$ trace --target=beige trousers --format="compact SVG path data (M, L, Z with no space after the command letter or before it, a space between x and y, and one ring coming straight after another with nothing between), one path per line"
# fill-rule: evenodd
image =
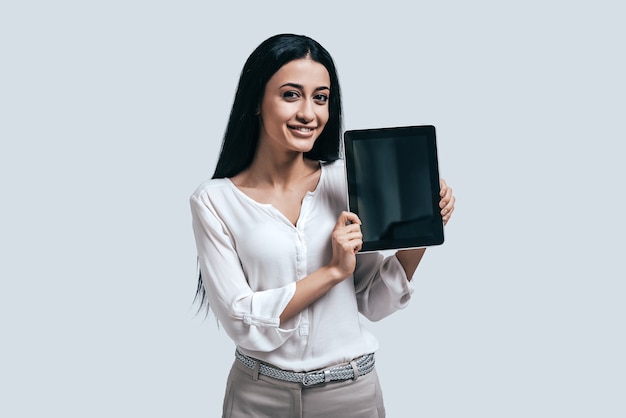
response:
M311 418L315 417L326 418L384 418L385 414L382 394L376 370L356 379L329 383L306 387L298 383L287 382L260 375L255 376L255 372L235 360L230 372L227 384L223 407L223 418Z

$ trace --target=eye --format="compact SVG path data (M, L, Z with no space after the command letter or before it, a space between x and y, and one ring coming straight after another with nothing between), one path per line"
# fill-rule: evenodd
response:
M318 94L314 96L314 100L320 104L324 104L328 102L329 98L328 95L324 94Z
M299 94L297 91L290 90L292 91L285 91L282 95L282 96L284 99L292 101L298 99L300 95Z

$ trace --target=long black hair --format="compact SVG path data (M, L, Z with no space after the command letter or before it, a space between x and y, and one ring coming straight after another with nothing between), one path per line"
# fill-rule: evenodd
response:
M277 34L263 41L249 56L242 70L213 178L233 177L248 167L252 162L257 147L260 131L260 124L258 110L262 101L267 82L280 68L291 61L307 58L319 63L327 69L330 79L329 118L323 130L310 151L304 154L306 158L330 162L340 158L341 148L342 114L341 93L335 64L329 52L316 41L304 35L288 34ZM198 282L195 300L200 302L200 308L206 305L206 296L202 281L201 272L198 266Z

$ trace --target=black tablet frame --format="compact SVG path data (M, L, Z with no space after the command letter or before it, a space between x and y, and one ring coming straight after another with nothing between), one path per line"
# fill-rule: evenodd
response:
M360 217L362 222L363 242L362 252L397 249L419 248L444 244L443 222L439 207L440 195L439 169L435 127L431 125L417 125L397 127L353 130L344 131L345 165L348 189L349 209ZM410 207L402 206L403 210L420 212L420 218L400 219L388 225L401 225L401 232L391 232L392 228L385 229L388 235L369 231L368 224L379 222L379 217L372 217L372 211L385 211L372 195L389 195L389 190L393 189L398 200L402 199L400 187L415 186L418 182L422 185L420 195L415 197L419 202L412 202ZM381 154L374 159L381 160L390 152L389 144L393 145L391 149L397 158L401 158L403 152L409 149L420 150L419 163L408 168L412 160L393 160L396 173L388 174L390 168L389 161L384 167L382 161L366 162L364 154L370 152L369 157L372 161L372 150L378 151L377 147L382 147L382 140L386 149L380 148ZM403 175L398 171L407 172L413 177L401 177L410 179L411 185L399 185L400 181L385 184L363 185L364 176L379 179L385 175L399 178ZM364 199L374 200L375 208L362 206ZM364 164L373 172L363 173Z

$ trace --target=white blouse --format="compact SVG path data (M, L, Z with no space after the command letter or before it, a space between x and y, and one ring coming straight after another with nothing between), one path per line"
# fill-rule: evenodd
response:
M346 279L300 313L281 325L278 318L294 294L297 281L329 263L332 255L331 234L340 212L347 209L347 190L343 160L323 165L320 179L315 191L307 193L303 200L299 217L295 226L279 211L271 205L257 202L241 191L228 179L210 179L201 184L191 197L192 223L198 252L199 266L210 307L229 336L243 353L287 370L310 371L349 361L358 356L377 351L378 340L360 324L359 312L372 321L379 320L408 304L413 288L397 258L391 255L385 259L379 252L357 254L357 265L353 278Z

